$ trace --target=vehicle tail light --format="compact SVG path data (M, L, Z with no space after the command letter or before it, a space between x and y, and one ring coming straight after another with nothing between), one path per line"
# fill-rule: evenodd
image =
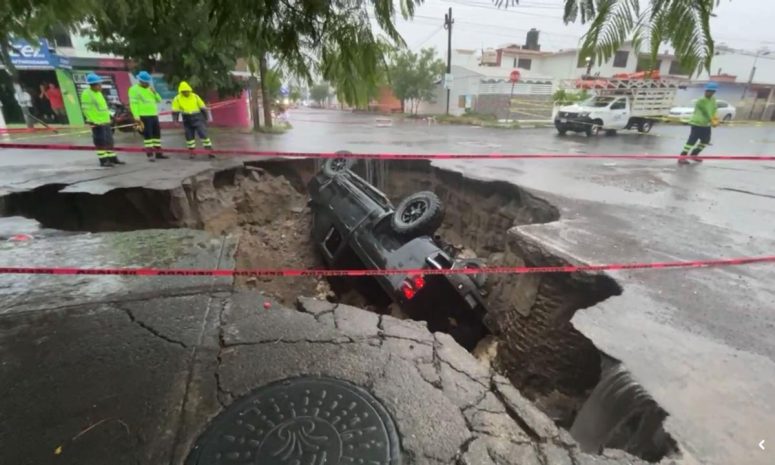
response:
M407 300L411 300L425 285L425 278L421 275L416 275L405 279L401 286L401 290L404 296Z
M401 287L402 292L404 296L407 300L410 300L415 296L416 292L408 282L404 282Z

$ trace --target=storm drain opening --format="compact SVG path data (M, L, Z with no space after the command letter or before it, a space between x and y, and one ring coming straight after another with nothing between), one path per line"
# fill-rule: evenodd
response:
M600 452L607 447L621 449L651 462L679 452L675 442L663 428L666 413L630 375L622 364L606 355L571 325L573 314L623 292L614 280L603 274L575 273L571 274L489 275L482 284L487 312L482 315L456 315L449 306L420 302L414 307L398 305L373 279L252 277L236 277L233 285L258 291L292 307L300 295L351 305L384 314L428 321L430 330L448 332L476 357L506 377L556 423L570 432L586 452ZM32 191L8 194L0 202L1 213L37 219L44 227L74 231L121 231L161 228L188 228L239 235L235 259L238 269L270 268L324 268L321 250L312 239L313 221L307 187L322 165L322 160L250 161L244 166L205 172L186 180L180 187L164 190L138 188L113 190L101 195L68 192L65 185L47 185ZM520 235L513 227L559 220L559 210L548 202L510 183L475 180L424 161L392 161L357 161L352 169L366 182L381 192L395 205L412 193L423 191L435 193L447 210L434 240L450 258L478 261L488 266L560 266L568 264ZM325 248L338 248L346 239L333 233L324 237ZM354 253L344 263L351 268L367 267Z

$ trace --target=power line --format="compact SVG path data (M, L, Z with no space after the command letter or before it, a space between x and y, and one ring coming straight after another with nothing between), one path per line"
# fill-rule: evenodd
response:
M444 24L442 24L424 39L412 48L419 48L421 47L435 36L444 28Z

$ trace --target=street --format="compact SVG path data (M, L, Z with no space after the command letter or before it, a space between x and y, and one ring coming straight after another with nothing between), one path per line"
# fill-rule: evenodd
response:
M59 444L102 418L133 418L138 422L159 412L164 421L128 434L116 455L132 458L111 463L180 463L200 426L237 393L249 393L257 384L289 375L284 368L266 368L274 359L261 353L241 352L241 344L268 342L271 333L255 340L239 322L248 317L232 303L230 280L186 278L15 276L0 276L0 353L0 392L8 393L0 403L2 463L43 463ZM624 292L575 313L571 323L601 351L620 362L669 415L664 425L682 451L679 463L725 464L770 464L774 452L758 448L762 439L775 444L775 289L775 265L764 264L728 268L625 271L608 272ZM434 161L435 166L463 173L467 177L513 183L559 208L560 221L519 226L516 233L571 263L597 264L749 257L775 254L775 162L711 161L682 167L670 160L484 160ZM7 218L0 219L0 238L22 233L35 237L28 243L4 242L0 248L0 266L171 266L232 267L237 238L188 222L188 212L163 213L164 204L186 193L162 196L208 171L238 166L247 158L227 157L211 162L174 155L172 160L148 164L143 154L118 154L128 165L110 170L99 168L92 152L0 150L0 203ZM613 136L559 135L551 128L509 130L440 125L408 120L379 128L375 115L299 108L290 112L291 131L276 136L213 130L215 148L309 152L349 151L367 153L678 154L689 131L686 126L658 125L649 134L623 133ZM775 151L772 126L733 126L716 128L706 155L772 155ZM159 213L104 212L99 226L85 218L65 218L69 207L84 214L102 195L139 188L158 192ZM421 440L408 444L434 460L416 463L452 463L455 447L466 440L466 423L454 417L431 434L449 434L456 444L440 452ZM122 424L113 422L107 441L66 463L100 463L113 440L123 437ZM369 374L362 382L376 384L387 399L396 397L396 390L384 380L385 372L403 373L407 368L379 358L382 373ZM72 196L61 204L35 206L53 186ZM12 206L67 227L42 227L9 211ZM160 353L142 352L134 338L153 338L164 335ZM405 420L420 432L427 426L404 406L396 421ZM271 322L299 344L314 344L279 320ZM176 129L164 134L164 146L184 147L182 132ZM357 344L365 353L373 349L378 334L370 329ZM220 375L210 375L215 353L224 371L216 391L207 391ZM88 143L88 135L77 137L47 137L47 143ZM311 362L299 362L300 353L274 355L280 360L317 369ZM125 396L138 398L126 405L144 405L143 413L115 407ZM112 368L113 362L131 368L114 380L103 378ZM141 141L132 134L120 134L116 144L139 146ZM39 435L45 439L35 460L24 461ZM138 224L161 229L177 224L192 228L131 231ZM328 344L338 336L327 334L312 340ZM443 412L445 403L431 403L432 412ZM232 341L225 348L217 343L225 336ZM88 357L92 350L108 358ZM122 376L135 380L124 386Z

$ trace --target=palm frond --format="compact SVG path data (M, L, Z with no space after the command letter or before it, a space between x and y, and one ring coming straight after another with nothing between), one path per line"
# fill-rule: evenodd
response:
M644 14L640 6L639 0L597 0L597 13L590 24L589 29L582 39L581 54L594 57L599 64L611 58L623 44L635 34L640 35L638 29L642 28Z

